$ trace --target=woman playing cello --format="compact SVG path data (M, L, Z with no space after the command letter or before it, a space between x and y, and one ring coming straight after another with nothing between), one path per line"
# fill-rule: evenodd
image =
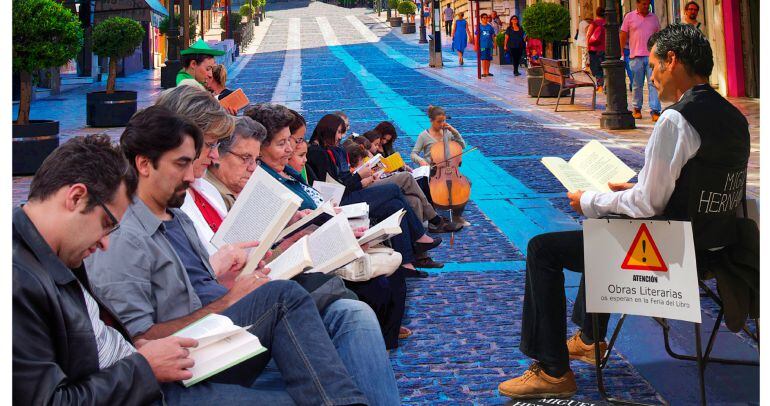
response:
M420 133L411 153L411 160L421 166L445 163L446 162L435 162L431 155L431 152L435 144L442 143L446 139L451 143L455 143L461 150L465 148L466 144L459 132L447 122L446 112L443 108L436 106L429 106L428 110L428 114L431 124L429 128ZM471 225L461 215L464 209L465 204L463 203L458 207L453 207L453 222L467 226ZM435 174L435 167L431 172L431 179ZM435 204L435 199L431 196L431 197ZM451 154L449 158L454 157Z

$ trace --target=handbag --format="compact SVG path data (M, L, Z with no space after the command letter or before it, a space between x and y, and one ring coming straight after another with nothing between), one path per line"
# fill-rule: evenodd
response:
M364 256L332 272L345 280L353 282L363 282L382 275L389 276L397 270L401 263L402 259L401 254L388 247L379 245L370 248L366 251Z

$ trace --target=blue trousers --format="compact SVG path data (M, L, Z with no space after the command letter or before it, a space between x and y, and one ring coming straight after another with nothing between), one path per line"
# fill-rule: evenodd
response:
M365 202L369 205L370 216L372 220L379 221L383 220L400 209L404 209L406 213L400 225L402 233L390 239L394 250L402 254L402 263L412 263L415 259L413 243L425 234L425 229L420 221L404 197L397 185L393 184L384 184L369 187L347 193L343 198L341 204L344 205Z
M643 105L643 89L645 78L647 79L648 89L648 100L649 106L652 112L660 113L661 107L656 88L653 85L651 76L653 71L649 65L649 57L645 56L638 56L630 59L630 67L633 73L633 94L634 108L641 110Z
M394 349L398 347L398 335L405 311L406 289L406 282L401 268L389 276L379 276L364 282L354 282L346 281L346 286L357 294L360 300L368 304L375 313L377 317L386 349Z

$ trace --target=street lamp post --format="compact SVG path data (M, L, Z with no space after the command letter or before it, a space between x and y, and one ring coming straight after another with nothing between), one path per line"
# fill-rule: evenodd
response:
M601 64L604 70L606 99L606 107L600 118L600 127L606 129L630 129L635 128L635 121L629 110L626 90L624 62L620 60L619 19L616 0L607 0L605 5L606 25L606 54L605 61Z
M176 75L182 67L181 61L179 60L178 43L179 31L174 12L174 0L169 0L169 26L167 32L167 41L168 45L167 50L167 60L165 61L165 65L161 70L161 87L165 89L171 88L176 86Z
M418 12L420 12L419 43L422 44L427 43L426 30L425 21L425 17L424 8L423 8Z

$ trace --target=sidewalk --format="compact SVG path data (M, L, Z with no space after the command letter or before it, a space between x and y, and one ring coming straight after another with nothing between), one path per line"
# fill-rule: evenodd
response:
M438 69L425 66L424 71L431 75L451 81L466 88L471 93L482 94L507 104L513 110L530 112L559 127L581 131L589 135L610 141L617 145L626 147L643 154L654 125L650 118L647 106L647 93L645 87L643 118L636 121L637 129L627 130L605 130L600 128L599 121L606 104L605 94L597 93L596 111L585 111L580 109L590 109L592 91L588 89L576 89L575 105L569 105L569 98L563 98L559 113L554 112L555 99L545 99L540 101L550 105L535 105L535 98L528 95L526 70L521 68L522 76L515 77L511 66L491 65L490 72L495 76L477 79L476 56L471 46L465 56L465 65L461 67L458 63L457 53L451 51L451 39L442 35L444 69ZM727 98L747 117L751 138L751 150L749 163L747 192L748 196L759 197L759 150L760 146L759 121L759 99L741 98ZM419 19L418 32L414 34L402 34L399 29L393 29L392 33L405 42L424 47L427 55L427 44L419 44ZM384 13L379 18L375 12L367 15L387 25ZM628 92L629 110L632 105L632 93Z

